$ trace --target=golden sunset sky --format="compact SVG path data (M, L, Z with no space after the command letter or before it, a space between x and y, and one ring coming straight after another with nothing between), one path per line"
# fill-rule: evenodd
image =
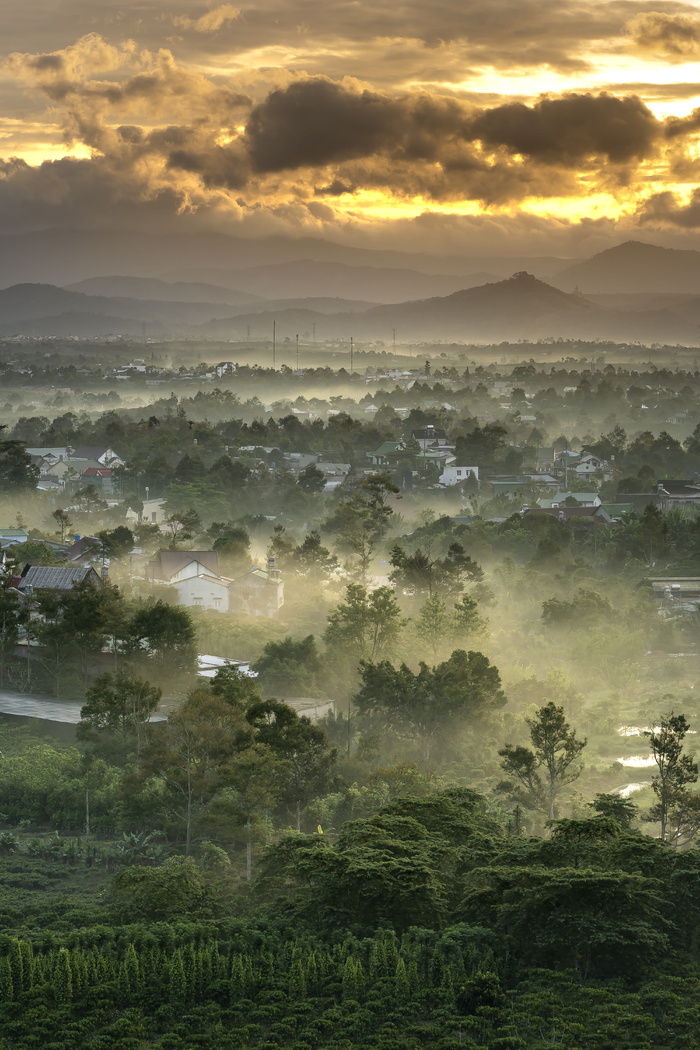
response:
M389 4L362 0L266 0L248 5L106 0L4 0L0 14L3 48L0 88L0 233L46 228L228 230L250 236L273 233L320 236L356 244L458 252L589 254L630 237L678 247L700 247L700 4L526 0L404 0Z

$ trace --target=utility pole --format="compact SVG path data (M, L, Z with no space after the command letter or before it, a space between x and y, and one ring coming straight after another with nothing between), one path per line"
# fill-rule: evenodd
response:
M354 341L352 335L350 338L350 372L352 375L353 369L354 347Z
M299 336L297 332L296 337L296 367L297 373L299 370Z
M273 320L273 327L272 350L272 367L274 371L276 367L276 320Z

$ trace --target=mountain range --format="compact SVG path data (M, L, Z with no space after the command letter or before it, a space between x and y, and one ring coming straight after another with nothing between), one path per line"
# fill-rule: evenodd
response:
M442 341L466 343L554 337L696 344L700 319L700 252L674 250L628 241L574 265L565 266L547 282L522 269L503 281L488 271L471 271L460 275L384 265L384 252L370 255L375 265L303 258L233 267L213 266L173 270L159 276L97 275L60 287L52 283L22 282L0 291L0 335L74 335L80 337L146 334L151 338L270 339L274 322L280 339L315 336L316 340L392 340L395 331L399 343Z

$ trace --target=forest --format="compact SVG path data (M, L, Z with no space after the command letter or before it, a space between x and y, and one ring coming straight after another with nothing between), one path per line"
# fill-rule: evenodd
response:
M0 436L0 696L40 698L58 709L79 708L74 724L0 715L0 1048L218 1048L516 1050L693 1047L698 1029L700 801L694 746L700 713L696 689L700 634L700 501L699 375L689 348L642 348L651 360L634 363L632 347L547 344L421 349L421 361L374 350L356 373L331 363L278 373L241 361L233 374L211 380L211 365L155 345L153 367L184 368L184 387L166 397L135 380L105 402L106 348L66 348L59 365L42 347L1 346L7 383ZM164 555L215 555L225 582L267 564L283 582L284 602L273 617L184 604L174 580L153 576ZM105 485L76 474L54 485L36 450L113 449L119 460ZM71 567L75 539L91 575L63 590L22 588L27 569ZM455 485L443 481L447 460L477 470ZM71 367L78 378L71 399L55 391ZM161 525L145 516L154 499L166 507ZM34 369L31 404L22 383L22 368ZM203 674L202 653L220 662Z

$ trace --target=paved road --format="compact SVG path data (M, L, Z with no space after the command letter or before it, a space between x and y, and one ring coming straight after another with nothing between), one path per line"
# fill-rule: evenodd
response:
M31 694L0 691L0 714L6 714L30 717L69 724L77 724L80 719L81 703L36 696ZM151 721L164 721L164 715L154 715Z
M0 713L31 717L72 724L77 724L80 718L81 703L41 697L30 694L5 691L0 691Z

